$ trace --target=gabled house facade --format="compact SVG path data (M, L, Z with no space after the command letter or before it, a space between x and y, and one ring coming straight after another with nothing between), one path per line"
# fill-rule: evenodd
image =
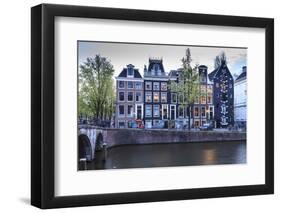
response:
M213 123L214 117L215 111L214 113L213 92L213 82L210 82L208 78L208 67L204 65L201 65L198 67L199 77L200 95L196 100L193 106L193 111L192 115L193 121L193 127L197 128L205 124L206 123Z
M145 128L150 128L161 125L167 128L169 116L168 86L168 82L169 78L165 71L163 64L163 60L155 58L149 58L148 68L145 64L144 71L144 78L143 76L144 84L144 116L143 114L144 120Z
M196 100L192 107L191 116L191 128L197 128L206 123L212 122L214 118L213 92L213 83L208 80L208 69L206 65L201 65L198 67L199 79L198 85L200 88L200 96ZM183 127L188 125L188 118L189 112L188 107L183 108L182 102L184 99L183 95L174 92L170 92L170 108L175 108L175 119L177 126ZM181 81L180 78L182 70L180 67L179 69L170 71L169 76L169 80L178 83Z
M241 128L246 128L247 122L247 67L245 66L243 66L241 74L237 77L234 83L234 90L235 94L234 103L234 114L235 124L236 124Z
M128 64L121 72L116 79L116 95L115 126L117 128L131 128L136 119L143 119L143 79L138 69L135 68L133 64Z
M209 76L209 80L213 82L213 91L214 111L214 115L215 127L218 128L226 128L234 125L234 81L231 73L229 70L225 61L222 61L221 65L216 69L207 76Z

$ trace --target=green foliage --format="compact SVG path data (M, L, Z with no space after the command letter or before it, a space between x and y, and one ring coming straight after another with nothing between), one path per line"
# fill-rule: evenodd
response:
M86 117L92 117L98 119L110 119L112 116L114 108L115 95L115 91L113 78L114 70L113 66L106 58L99 55L97 55L93 58L88 58L84 63L80 65L79 70L79 94L78 109L79 115Z
M202 94L200 90L199 80L198 65L194 67L191 66L191 60L192 62L191 55L189 47L186 51L186 54L181 61L182 61L182 68L180 69L179 76L179 82L170 82L169 86L171 91L177 93L180 107L189 108L189 112L191 112L191 109L194 103ZM189 129L190 127L190 121L189 123ZM188 116L190 119L190 114Z
M225 52L221 52L220 55L217 55L214 60L214 68L216 69L220 67L222 63L223 64L227 64L227 60Z
M196 67L191 67L191 61L192 61L190 52L189 47L186 51L186 56L181 60L182 62L182 69L180 69L179 78L179 82L170 82L170 86L171 92L176 92L179 96L183 95L183 100L180 104L186 107L186 106L191 105L195 102L196 98L198 98L200 94L199 77L198 69L198 65L194 66Z

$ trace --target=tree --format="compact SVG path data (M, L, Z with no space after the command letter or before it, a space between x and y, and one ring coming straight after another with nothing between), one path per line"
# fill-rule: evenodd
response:
M219 68L221 64L219 55L217 55L214 60L214 69L215 69Z
M88 57L84 63L79 66L79 92L78 111L80 116L82 115L85 117L91 117L100 120L111 119L114 110L115 92L113 77L114 71L113 65L106 58L99 55L96 55L94 58Z
M199 81L198 64L194 67L191 66L191 60L192 62L191 55L189 47L186 51L185 57L182 58L182 67L180 71L178 82L174 82L174 81L169 84L171 92L173 92L177 93L179 98L178 97L179 108L187 109L188 119L188 129L192 128L191 127L191 114L194 103L198 98L201 94Z
M227 64L227 60L225 52L224 51L222 52L218 55L215 57L214 62L214 68L216 69L220 67L222 63L223 65L223 63Z

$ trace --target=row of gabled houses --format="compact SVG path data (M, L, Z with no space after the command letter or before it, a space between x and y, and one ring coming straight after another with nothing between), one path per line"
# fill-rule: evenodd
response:
M148 66L144 65L143 78L138 70L131 64L127 65L116 78L116 98L115 123L115 128L131 128L135 127L136 121L140 121L146 128L181 128L188 125L189 110L182 103L184 100L183 94L172 92L169 88L169 83L173 81L179 84L182 69L172 70L167 73L164 68L162 59L149 58ZM191 117L191 128L199 127L207 123L212 123L217 128L224 128L234 125L234 80L226 64L222 63L220 66L209 74L207 66L201 65L198 67L201 96L197 98L192 108Z

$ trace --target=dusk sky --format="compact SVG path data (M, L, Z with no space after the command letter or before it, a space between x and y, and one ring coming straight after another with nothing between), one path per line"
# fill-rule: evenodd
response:
M87 57L93 57L98 54L108 59L113 65L115 70L114 77L118 76L121 71L128 64L133 64L139 71L142 76L144 65L148 65L149 57L156 58L162 58L165 72L169 72L170 70L174 70L181 67L181 60L185 55L186 48L190 48L192 60L192 64L206 65L208 68L208 74L214 70L214 58L223 51L225 52L228 63L228 67L232 74L240 74L243 66L247 65L247 48L236 48L214 47L190 46L155 45L141 44L118 43L100 42L82 42L79 42L78 49L78 56L79 64L81 64L85 61Z

